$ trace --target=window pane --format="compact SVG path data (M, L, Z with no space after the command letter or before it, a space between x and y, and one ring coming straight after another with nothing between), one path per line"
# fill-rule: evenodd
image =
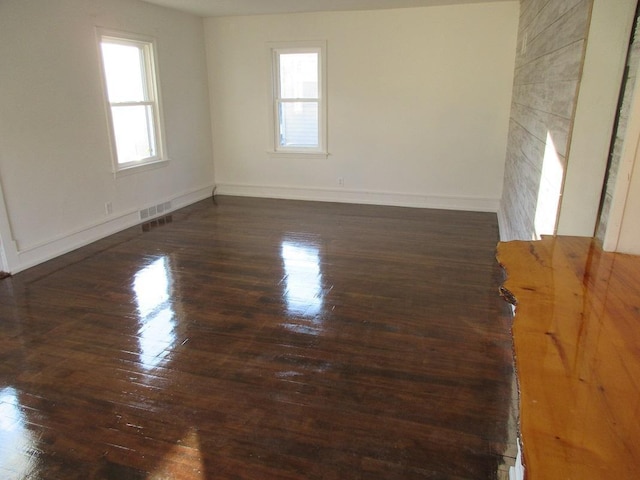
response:
M117 151L118 163L126 163L140 160L156 156L153 113L153 108L149 105L142 105L138 106L113 106L112 110L113 124Z
M145 76L144 69L144 53L142 48L132 45L125 45L114 43L103 42L101 44L103 55L105 72L109 101L113 103L131 101L143 101L147 100L145 97L144 80Z
M287 102L285 103L280 103L280 135L279 144L283 147L319 147L318 110L318 102Z
M318 82L318 61L319 57L318 53L297 53L295 54L280 54L279 58L280 62L280 98L298 99L302 98L309 99L314 99L318 98L319 87Z

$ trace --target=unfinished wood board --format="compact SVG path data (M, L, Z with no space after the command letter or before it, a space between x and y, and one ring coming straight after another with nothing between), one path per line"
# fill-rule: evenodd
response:
M559 478L580 480L597 479L636 479L640 468L640 257L603 252L592 239L575 237L545 237L542 241L499 243L498 260L505 267L508 277L505 286L517 302L513 331L520 395L521 430L525 466L528 480Z

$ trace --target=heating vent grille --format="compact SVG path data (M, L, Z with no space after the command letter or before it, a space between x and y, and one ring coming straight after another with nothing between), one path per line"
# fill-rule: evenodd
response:
M146 208L139 211L140 219L143 220L148 220L164 214L170 211L172 207L171 200L163 203Z

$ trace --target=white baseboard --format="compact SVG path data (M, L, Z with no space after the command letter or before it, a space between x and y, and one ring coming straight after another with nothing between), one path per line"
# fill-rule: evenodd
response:
M490 198L423 195L388 192L375 192L339 189L299 188L228 184L216 185L216 193L225 195L300 200L366 204L486 212L498 213L499 200ZM14 274L141 223L139 211L149 205L143 205L137 209L107 217L102 221L81 228L75 231L60 235L34 245L23 246L15 243L16 261L8 262L9 271ZM214 185L208 185L190 192L157 201L172 201L172 211L181 208L211 196Z
M221 183L216 185L216 194L225 195L283 199L381 205L470 211L497 213L500 199L474 197L444 196L411 194L388 192L378 192L338 189L303 188L229 184Z
M128 212L110 216L99 222L86 226L75 231L60 235L37 244L24 247L17 245L17 265L11 265L11 273L13 274L49 260L141 223L139 212L146 205ZM163 199L156 202L170 201L172 205L171 209L163 213L165 214L204 199L212 195L213 185L209 185L186 193Z

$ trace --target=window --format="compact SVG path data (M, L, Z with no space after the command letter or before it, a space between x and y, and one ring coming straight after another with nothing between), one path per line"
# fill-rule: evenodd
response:
M114 166L116 171L140 165L161 161L163 154L159 99L155 68L154 45L152 40L118 34L113 35L106 32L99 32L99 38L112 145L114 156Z
M272 119L273 149L274 153L317 154L326 157L326 111L325 46L324 42L270 45L273 84L272 89Z

